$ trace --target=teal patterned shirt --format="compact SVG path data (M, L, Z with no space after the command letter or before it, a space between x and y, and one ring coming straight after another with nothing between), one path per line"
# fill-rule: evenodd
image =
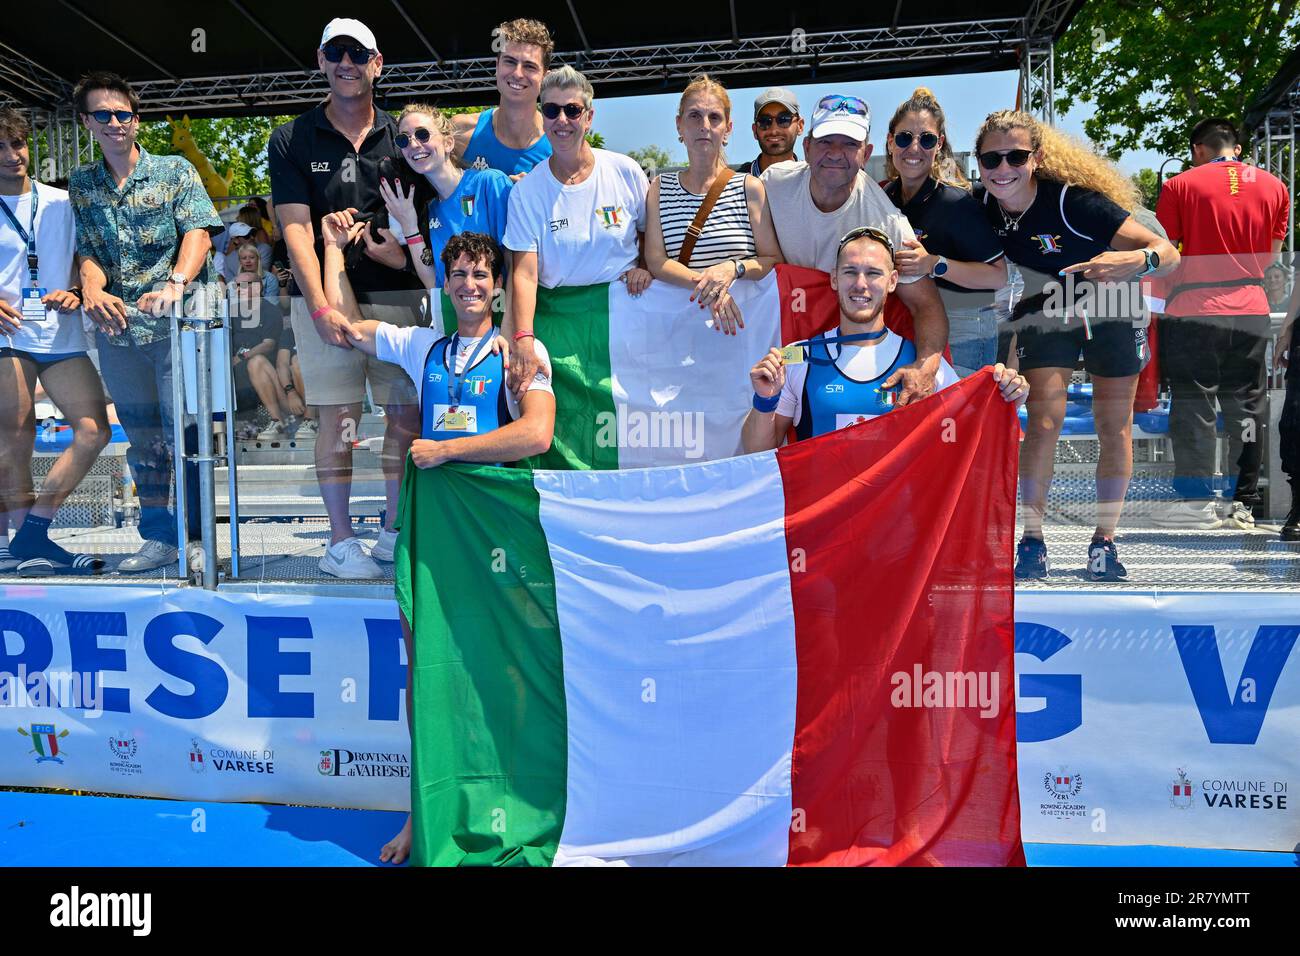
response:
M168 338L170 318L145 315L135 307L140 296L167 281L175 266L184 234L199 227L215 234L225 228L192 165L182 156L154 156L138 145L140 159L120 191L102 160L79 167L69 177L69 191L75 218L78 255L95 260L108 276L107 292L122 299L127 309L128 335L141 345ZM126 345L127 335L109 338L113 344ZM207 261L195 280L202 282L207 279Z

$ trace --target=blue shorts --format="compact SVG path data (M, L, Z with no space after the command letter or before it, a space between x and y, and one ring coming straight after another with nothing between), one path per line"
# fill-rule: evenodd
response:
M37 366L38 375L50 367L61 362L78 357L86 357L87 353L83 351L52 353L45 353L31 352L10 347L0 347L0 358L12 357L32 362Z

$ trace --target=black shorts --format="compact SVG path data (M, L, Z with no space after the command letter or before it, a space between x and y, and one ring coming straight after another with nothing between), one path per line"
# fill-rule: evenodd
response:
M242 361L234 366L233 372L236 406L239 411L243 412L256 409L260 403L256 390L252 385L248 374L246 361Z
M0 348L0 358L12 357L26 360L36 364L38 376L50 367L61 362L78 357L86 357L87 353L83 351L60 353L47 353L31 352L6 346Z
M1074 369L1081 354L1087 373L1104 378L1118 378L1136 375L1141 371L1146 347L1146 328L1136 329L1130 320L1097 321L1091 324L1092 338L1088 338L1086 329L1081 321L1072 319L1068 327L1058 320L1032 314L1003 327L1003 336L1016 335L1015 346L1021 372L1044 367ZM1007 353L1004 342L1000 347L1000 354Z

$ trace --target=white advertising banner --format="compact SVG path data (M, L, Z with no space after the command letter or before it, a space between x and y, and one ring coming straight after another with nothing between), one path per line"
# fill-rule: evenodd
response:
M1023 838L1029 842L1183 846L1288 851L1300 843L1300 657L1294 650L1300 631L1300 594L1283 592L1147 593L1021 592L1016 599L1017 738Z
M405 710L405 656L395 601L124 587L0 587L0 784L222 801L244 801L399 810L409 808L410 765Z
M410 764L405 709L406 666L395 601L127 587L0 587L0 785L61 788L197 800L244 801L401 810L409 806ZM1274 592L1152 594L1089 592L1021 592L1016 609L1017 733L1023 834L1026 841L1292 850L1300 841L1295 788L1300 782L1300 595Z

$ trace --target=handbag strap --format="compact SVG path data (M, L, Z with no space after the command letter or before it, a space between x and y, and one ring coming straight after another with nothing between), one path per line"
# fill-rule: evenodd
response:
M722 192L734 174L734 170L724 166L709 188L697 211L693 221L687 229L677 260L684 265L688 265L696 243L702 233L703 226Z

